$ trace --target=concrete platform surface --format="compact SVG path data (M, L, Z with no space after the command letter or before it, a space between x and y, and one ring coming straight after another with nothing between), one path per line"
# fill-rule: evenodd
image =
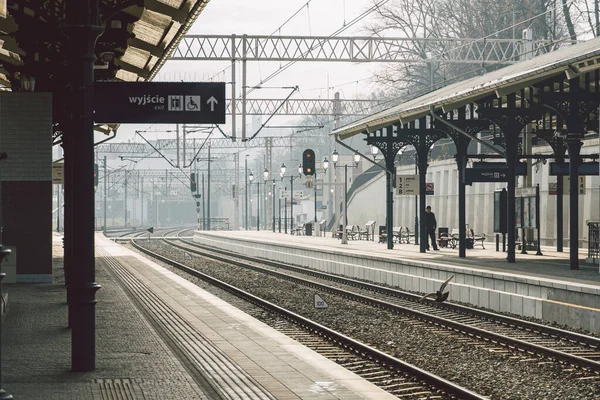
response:
M4 320L2 344L2 388L18 399L209 399L385 399L394 397L352 373L335 364L160 266L97 234L96 239L96 260L97 282L103 286L97 293L96 320L96 370L86 373L71 373L71 331L67 326L67 310L60 237L54 237L54 283L3 285L8 297L8 309Z

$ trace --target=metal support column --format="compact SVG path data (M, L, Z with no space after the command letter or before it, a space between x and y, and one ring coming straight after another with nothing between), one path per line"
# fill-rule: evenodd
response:
M103 176L104 180L104 210L103 214L104 220L103 224L104 226L104 233L106 236L107 216L107 187L108 183L107 166L107 158L108 157L104 156L104 168L103 166L104 172Z
M391 173L386 173L386 219L387 241L387 249L393 249L394 246L393 241L393 194L394 194L392 182L393 176ZM385 154L385 158L386 168L389 171L393 171L395 167L394 165L395 153L390 152Z
M71 242L73 258L72 263L77 263L77 268L73 268L74 306L74 315L72 329L72 371L77 372L86 372L95 369L96 352L95 347L95 293L101 287L95 281L94 214L94 132L93 109L93 89L94 75L93 64L96 58L94 50L96 40L102 34L98 0L68 0L66 4L66 23L65 32L70 38L69 58L71 69L71 101L70 108L72 119L65 140L70 142L73 179L71 183L78 190L72 194Z
M208 165L207 170L208 168L207 177L207 191L206 195L207 199L207 214L205 219L207 220L207 230L211 231L211 226L210 222L211 214L210 206L211 202L211 192L210 185L211 181L210 177L211 171L211 148L209 144L208 149Z
M578 169L580 162L580 153L583 143L579 137L566 140L569 154L569 175L570 179L569 186L570 191L569 196L569 236L570 270L579 270L579 236L578 203L579 189L578 185L579 181Z

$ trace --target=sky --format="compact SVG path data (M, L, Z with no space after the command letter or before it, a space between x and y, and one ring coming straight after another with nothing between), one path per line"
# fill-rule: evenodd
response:
M373 0L309 0L260 0L250 2L246 0L211 0L188 33L210 35L263 35L328 36L349 23L373 5ZM375 89L369 79L378 64L367 64L331 62L297 62L288 69L263 85L278 89L260 89L250 94L248 98L285 98L291 91L280 87L298 86L300 90L291 98L302 99L318 99L333 98L335 91L340 91L341 98L367 98ZM226 81L227 97L231 98L231 63L219 61L169 61L163 66L155 81L207 81L216 76L215 81ZM173 126L121 125L116 141L122 142L142 139L134 136L136 130L146 131L147 139L174 137ZM248 61L247 86L254 86L285 63ZM344 36L365 36L364 24L368 21L366 17L339 35ZM275 117L269 123L275 125L292 125L299 118L289 117ZM237 96L241 86L241 65L237 65ZM226 132L231 132L231 118L227 116L227 124L220 127ZM238 132L242 121L238 116ZM269 129L269 135L275 134Z

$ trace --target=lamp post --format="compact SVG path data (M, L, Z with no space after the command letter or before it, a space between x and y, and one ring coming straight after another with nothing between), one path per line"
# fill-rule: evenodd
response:
M354 164L349 165L345 164L342 166L337 164L339 157L338 153L335 149L331 156L332 160L334 164L334 168L339 168L344 167L344 223L342 229L342 244L348 244L347 237L346 228L348 220L347 213L347 176L347 172L348 166L354 168L358 167L360 160L360 155L357 153L354 154ZM329 166L329 162L325 159L323 163L325 171Z
M272 181L272 196L271 194L273 212L272 215L272 230L274 234L275 232L275 219L276 221L275 214L275 187L276 183L274 178Z
M299 165L298 170L298 175L289 175L290 181L290 187L291 185L290 196L291 200L290 205L291 205L290 210L290 233L293 233L294 224L293 223L293 210L294 198L293 183L294 179L300 178L302 174L302 167L303 166ZM280 168L280 176L283 181L284 176L285 178L286 167L284 163ZM286 210L285 221L285 233L287 233L287 212ZM287 198L285 205L287 209Z

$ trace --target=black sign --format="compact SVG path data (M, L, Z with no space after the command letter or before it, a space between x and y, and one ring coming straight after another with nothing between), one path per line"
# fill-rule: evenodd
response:
M153 82L95 82L94 87L94 100L95 110L94 121L98 123L194 123L217 124L225 123L225 83L175 83Z
M599 175L599 164L594 162L589 162L587 163L581 163L578 167L578 175L581 176L595 175ZM562 163L550 162L550 175L554 176L559 175L569 175L569 163Z
M465 184L470 185L474 182L507 182L507 168L502 169L474 168L465 168Z
M493 169L502 170L507 170L507 165L503 162L473 162L473 168ZM527 175L527 164L523 162L517 162L515 165L515 174L519 176L523 176Z

